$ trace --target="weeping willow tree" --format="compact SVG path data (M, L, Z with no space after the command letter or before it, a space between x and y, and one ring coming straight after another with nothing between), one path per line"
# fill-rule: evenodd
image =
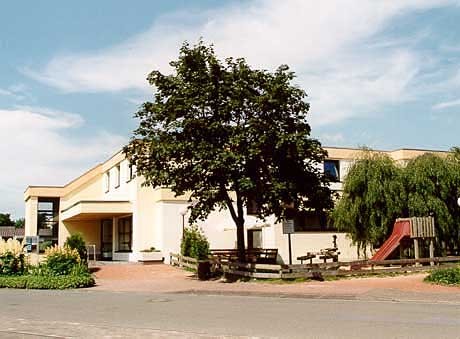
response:
M362 156L351 165L344 184L343 194L332 213L334 223L339 230L347 232L351 238L353 243L357 246L358 256L366 256L367 249L384 241L391 232L395 218L400 217L405 209L405 192L402 171L389 156L382 153L375 152L364 148Z
M460 208L457 203L460 187L460 153L453 150L452 154L445 159L433 154L425 154L409 161L404 171L404 179L407 192L407 203L409 216L425 216L432 215L435 220L435 226L437 238L437 249L442 251L445 255L447 250L451 253L456 253L459 249L460 235Z

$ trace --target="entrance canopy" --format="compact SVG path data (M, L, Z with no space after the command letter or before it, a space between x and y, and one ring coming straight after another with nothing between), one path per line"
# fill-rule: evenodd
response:
M89 200L85 201L79 201L61 211L61 221L69 221L90 220L101 219L126 215L132 213L132 204L128 201L102 201Z

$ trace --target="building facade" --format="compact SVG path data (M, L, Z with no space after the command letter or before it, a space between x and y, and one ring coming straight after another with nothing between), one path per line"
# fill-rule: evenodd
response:
M134 167L130 165L123 153L119 152L105 162L98 165L64 186L28 186L24 195L26 209L25 214L25 236L39 236L41 241L62 245L70 234L78 232L82 234L87 244L94 245L98 257L105 260L130 261L142 260L144 251L153 247L160 252L165 261L169 262L169 253L179 251L183 228L188 222L187 207L190 199L186 195L177 197L167 188L144 187L142 177L136 175ZM295 220L295 232L291 237L293 262L297 263L296 258L309 252L331 247L335 244L339 248L341 260L356 259L357 251L345 234L338 231L324 219L313 214L305 213ZM269 216L264 222L251 215L246 215L245 220L246 246L250 248L278 248L279 262L288 262L288 242L287 235L283 234L282 225ZM236 227L227 210L213 212L205 221L197 223L203 230L210 242L211 248L218 249L236 248ZM360 156L361 150L346 148L325 147L328 153L328 159L320 166L332 176L331 189L340 193L343 181L351 164ZM396 161L403 164L412 158L428 152L432 152L445 155L447 152L402 149L393 151L375 151L386 153Z

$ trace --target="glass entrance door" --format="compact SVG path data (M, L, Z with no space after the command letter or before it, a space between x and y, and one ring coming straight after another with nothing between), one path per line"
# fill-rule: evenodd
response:
M102 260L112 260L113 246L113 223L112 219L105 219L107 220L102 220L101 225L101 254Z

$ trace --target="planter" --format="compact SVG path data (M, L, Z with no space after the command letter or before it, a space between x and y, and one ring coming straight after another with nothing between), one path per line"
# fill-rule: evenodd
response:
M150 252L139 252L139 260L137 261L146 263L149 262L163 262L164 258L163 257L162 252L158 251L154 251Z
M207 280L210 278L211 274L211 263L208 261L199 261L198 263L197 272L198 278L201 280Z

